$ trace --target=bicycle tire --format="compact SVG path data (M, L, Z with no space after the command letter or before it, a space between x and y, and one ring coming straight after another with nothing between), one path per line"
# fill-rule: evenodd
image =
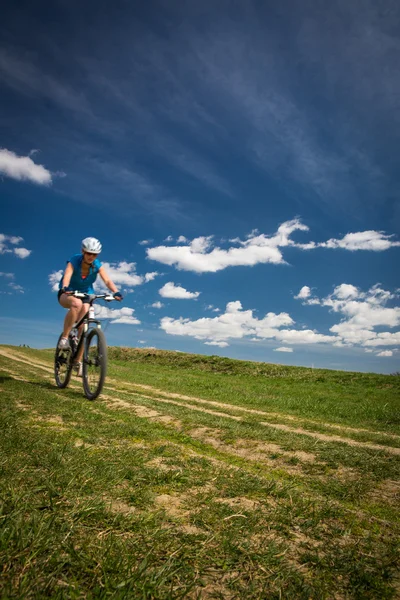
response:
M54 360L54 371L55 379L57 387L62 389L67 387L70 381L72 373L72 352L71 348L65 349L59 349L58 344L62 336L61 334L57 343Z
M101 392L104 384L107 368L107 346L104 333L99 329L96 328L91 330L85 338L84 342L85 346L83 364L83 386L85 395L89 400L93 400L97 398ZM94 384L91 380L93 374Z

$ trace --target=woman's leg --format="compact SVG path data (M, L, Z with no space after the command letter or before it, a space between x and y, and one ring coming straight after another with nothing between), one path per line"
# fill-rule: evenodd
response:
M65 294L61 294L59 301L64 308L70 309L69 310L65 317L64 323L64 327L62 337L67 338L71 330L74 323L77 322L78 318L83 306L82 301L78 298Z
M89 303L84 303L82 306L78 316L78 320L79 320L88 312L90 305ZM83 345L82 345L76 358L76 362L81 362L82 360L84 349ZM83 331L83 325L81 325L78 330L79 332L79 336L81 336Z

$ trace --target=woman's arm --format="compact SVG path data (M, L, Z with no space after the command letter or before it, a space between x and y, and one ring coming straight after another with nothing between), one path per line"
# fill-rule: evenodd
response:
M71 263L69 261L65 270L62 282L62 288L66 288L69 286L74 269Z
M100 275L105 284L111 292L116 293L118 293L118 289L109 277L104 268L105 267L100 267L99 272ZM121 298L119 299L122 299L122 295Z

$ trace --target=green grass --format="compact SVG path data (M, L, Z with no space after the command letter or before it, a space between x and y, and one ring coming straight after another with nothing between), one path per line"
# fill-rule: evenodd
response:
M0 589L1 598L230 598L267 599L394 598L398 595L400 454L399 449L399 377L301 369L179 354L110 348L110 374L102 397L91 403L83 397L81 381L74 377L69 388L60 391L53 386L51 352L0 346L24 362L0 355L1 426L0 467L0 547L2 570ZM323 440L293 430L300 427L309 433L340 436L341 440ZM172 392L193 398L170 398ZM291 430L276 429L274 425L286 424ZM138 388L137 384L154 386L150 389ZM349 445L354 440L368 445ZM248 413L252 408L265 414Z
M334 423L376 428L382 426L387 431L400 432L400 377L375 374L322 370L242 361L214 356L210 357L171 352L122 348L110 348L110 356L114 365L114 372L134 381L188 394L256 408L283 411L287 414L325 420ZM182 368L186 376L181 377Z

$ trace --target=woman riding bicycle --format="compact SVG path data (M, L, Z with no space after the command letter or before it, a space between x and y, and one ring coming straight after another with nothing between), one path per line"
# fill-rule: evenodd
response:
M89 299L80 299L70 295L72 292L77 291L88 294L94 294L93 284L99 274L107 287L113 294L115 299L119 301L123 299L121 294L116 287L107 274L102 264L97 257L100 253L102 249L101 243L96 238L88 237L82 241L82 249L81 254L74 254L67 262L67 266L60 281L58 295L58 302L65 308L69 310L65 317L63 333L58 345L58 349L65 349L69 347L68 336L74 324L80 320L89 310ZM74 364L78 371L80 377L82 373L82 364L83 346L77 357L77 362ZM81 326L79 332L80 334L83 326Z

